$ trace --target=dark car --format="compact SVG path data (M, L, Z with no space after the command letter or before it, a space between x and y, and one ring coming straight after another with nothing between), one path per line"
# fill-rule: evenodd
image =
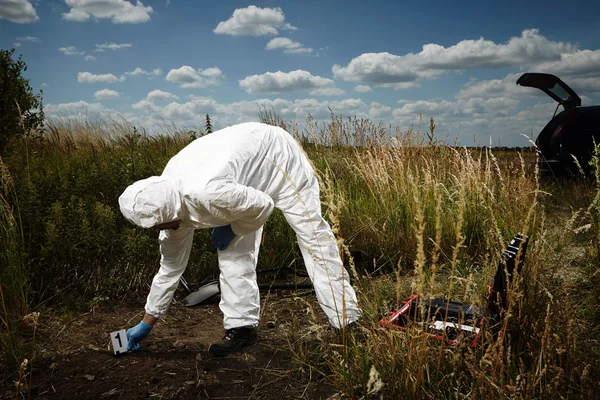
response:
M586 174L590 172L590 161L596 144L600 144L600 105L594 106L581 107L581 98L566 84L560 79L552 74L538 73L526 73L517 80L518 85L537 88L543 91L558 103L553 117L536 138L536 145L541 155L539 167L542 173L550 173L557 176L562 175L576 175L580 172L579 165ZM565 109L557 114L560 104Z

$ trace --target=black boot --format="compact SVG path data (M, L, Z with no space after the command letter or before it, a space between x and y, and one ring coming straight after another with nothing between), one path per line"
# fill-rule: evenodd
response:
M250 326L227 329L224 336L220 341L211 345L208 351L215 356L219 357L223 357L229 354L240 351L242 348L253 345L258 341L257 328Z

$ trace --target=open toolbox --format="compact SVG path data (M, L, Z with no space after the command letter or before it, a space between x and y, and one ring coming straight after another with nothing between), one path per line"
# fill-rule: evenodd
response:
M524 262L529 238L522 234L518 234L502 251L500 262L493 281L489 286L487 301L487 309L483 310L472 305L439 298L421 299L417 294L413 294L406 299L397 310L390 312L379 321L381 325L404 329L411 324L416 324L424 327L429 335L435 338L449 342L454 343L461 338L469 341L472 346L476 345L481 335L481 328L484 318L488 319L491 325L497 325L500 321L507 306L507 294L514 275L520 273Z

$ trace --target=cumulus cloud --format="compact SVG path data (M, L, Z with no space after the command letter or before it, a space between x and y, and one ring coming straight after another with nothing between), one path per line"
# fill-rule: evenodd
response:
M78 72L78 83L112 83L121 82L125 80L125 76L117 77L112 74L95 74L88 72Z
M366 103L358 98L339 100L327 100L308 98L294 100L261 98L230 103L220 103L210 97L190 96L184 101L172 101L165 105L156 104L152 100L173 100L167 92L151 91L145 99L132 105L137 114L122 114L131 122L151 130L166 123L173 123L179 128L202 129L205 115L210 114L215 129L242 122L258 121L258 111L262 109L273 110L286 121L297 121L302 134L312 134L302 129L311 129L304 122L309 114L319 124L330 121L330 108L336 115L353 116L387 124L392 123L404 130L419 123L419 113L423 113L422 129L427 129L429 117L434 117L437 124L436 137L452 142L458 137L458 144L475 145L486 145L492 142L496 145L513 145L528 146L528 141L523 135L534 138L551 117L555 107L550 100L541 102L529 108L523 108L516 100L504 98L488 99L429 100L417 102L405 100L397 101L402 105L395 109L379 102ZM74 116L84 118L101 114L118 115L98 103L75 102L66 104L49 106L50 115Z
M369 110L368 112L369 118L376 120L388 115L391 113L392 109L391 107L377 102L372 102L369 106Z
M71 21L83 22L88 20L92 17L98 19L109 19L114 23L144 23L150 20L150 15L153 11L151 6L144 6L141 1L137 1L135 6L130 1L120 0L65 0L66 4L70 7L69 13L63 13L63 19Z
M41 43L41 41L39 38L30 36L26 36L24 37L17 37L16 40L20 42L28 42Z
M295 42L288 38L278 37L273 39L268 42L265 48L267 50L283 50L284 53L291 54L309 54L313 52L313 48L307 48L298 42Z
M559 61L563 54L572 53L577 50L575 46L569 43L551 41L541 35L537 29L523 30L521 37L513 37L503 44L498 44L483 38L476 40L464 40L450 47L433 44L424 45L422 51L416 54L396 55L388 53L365 53L351 60L345 67L337 64L332 67L335 78L347 81L374 83L379 86L387 85L396 88L414 88L414 80L435 78L448 71L460 71L473 68L495 68L517 66L529 66L543 63Z
M112 42L111 43L97 44L95 46L95 51L98 52L103 52L107 50L118 50L128 48L130 48L134 45L127 43L123 43L119 44Z
M461 99L466 99L474 97L490 98L491 97L509 97L513 98L518 97L523 97L533 95L540 95L544 94L540 90L535 90L516 85L516 81L521 74L511 73L501 79L483 80L479 80L473 79L466 83L456 95L455 97Z
M39 20L35 9L29 0L5 0L0 2L0 19L6 19L12 22L19 23L31 23Z
M421 114L425 116L442 117L446 118L451 117L487 117L507 115L518 106L518 101L514 99L503 97L497 97L488 99L478 98L461 99L454 101L443 100L437 101L422 100L405 104L400 108L394 110L392 114L396 117L413 117Z
M84 57L84 60L87 61L96 60L96 57L95 57L91 55L88 55Z
M598 75L594 77L569 77L566 83L575 91L580 95L581 93L600 92L600 71L598 71Z
M538 72L545 72L554 74L560 76L575 76L583 77L598 76L600 73L600 50L578 50L571 53L567 53L561 54L560 59L539 63L535 65L535 70Z
M26 36L24 37L18 37L16 38L16 42L14 43L15 47L21 47L22 43L24 42L41 43L41 41L39 38L30 36Z
M378 87L391 88L394 90L409 90L416 89L421 87L421 85L415 82L400 82L396 83L387 83L375 85Z
M196 69L185 65L177 69L171 69L165 79L168 81L179 84L181 88L205 88L209 86L216 86L220 84L224 78L222 72L219 68L215 67L204 69Z
M314 96L335 96L344 95L346 92L342 89L334 87L330 87L332 88L318 88L310 90L309 91L310 94Z
M145 99L132 105L132 109L133 108L137 110L141 110L147 112L155 113L159 111L160 107L154 104L152 101Z
M331 68L335 78L347 81L368 82L379 84L384 83L407 82L414 81L420 77L419 68L402 56L397 56L386 52L384 53L365 53L355 58L345 67L336 64Z
M436 134L437 138L461 145L490 145L529 146L528 139L522 135L535 138L541 129L549 120L554 110L550 102L541 103L534 109L528 109L516 99L500 97L486 99L479 97L451 100L430 100L403 102L402 107L394 109L392 113L394 123L405 129L421 124L421 129L427 130L429 118L433 117L437 123ZM423 118L420 122L420 113Z
M473 79L464 85L455 97L461 99L476 97L490 98L495 97L508 97L516 99L523 99L529 97L546 97L545 93L538 89L516 85L516 81L523 74L519 73L511 73L500 79L482 80ZM585 93L596 92L600 91L600 68L594 76L581 76L577 74L558 74L559 77L578 94Z
M244 35L254 36L273 35L278 35L280 30L294 30L298 29L285 22L285 16L281 8L262 8L252 5L248 7L236 9L228 20L220 22L214 30L215 34L225 34L237 36Z
M86 52L77 50L77 48L73 46L68 46L66 47L62 47L57 50L61 51L63 54L68 55L84 55L85 53Z
M160 90L153 90L147 94L146 98L132 105L132 109L141 110L146 112L157 113L161 108L154 103L157 101L162 101L175 100L179 99L177 96L171 93Z
M301 123L310 115L319 123L326 123L330 118L330 108L336 115L353 116L360 118L368 118L376 122L396 123L402 130L419 123L419 112L423 113L426 122L430 116L435 118L438 125L436 136L441 139L454 140L455 136L460 132L459 143L485 145L490 143L492 137L495 144L506 145L529 145L524 135L535 137L550 117L554 109L551 102L540 103L528 109L522 109L515 100L507 99L481 99L449 101L445 100L431 100L420 102L407 102L400 108L393 110L387 105L376 102L367 103L357 98L332 101L309 98L293 100L262 98L231 103L220 103L209 97L191 96L183 102L174 101L162 106L157 105L150 101L150 91L146 99L132 105L137 114L123 114L128 120L151 130L167 121L181 127L200 130L204 125L204 116L209 113L216 129L237 123L251 121L258 121L258 110L263 109L273 110L286 121L299 121L301 130L307 127ZM77 102L59 105L49 104L49 115L73 116L84 118L101 114L118 115L114 111L104 107L99 103Z
M258 121L258 111L265 108L270 110L272 109L285 120L296 120L306 118L309 114L317 120L327 120L330 116L330 109L337 113L347 115L360 115L367 118L367 105L359 99L349 99L338 101L321 101L314 99L302 99L293 101L281 99L257 99L250 101L243 101L226 104L220 104L213 99L207 97L191 96L189 101L182 103L172 102L156 113L164 119L178 121L182 124L199 121L206 113L210 114L213 121L220 121L222 126L249 121Z
M41 87L46 87L49 85L45 82L44 81L41 85Z
M84 101L78 101L76 102L65 103L57 104L48 104L44 106L44 112L49 115L58 116L79 116L88 115L99 114L106 110L101 103L88 103Z
M280 71L274 72L268 72L261 75L253 75L245 78L239 82L240 87L248 93L252 94L261 93L267 93L271 94L298 91L307 91L311 94L316 95L322 95L343 94L344 92L336 88L333 80L313 75L307 71L301 70L297 70L286 73Z
M154 90L150 92L147 95L146 99L150 101L163 101L179 99L177 98L179 97L171 93L160 90Z
M152 76L156 76L160 75L162 71L161 70L160 68L153 69L152 71L146 71L139 67L136 67L134 71L126 72L125 71L125 75L135 76L138 75Z
M94 97L98 100L105 100L119 98L120 95L119 92L109 89L104 89L95 92Z
M372 88L370 86L366 85L358 85L355 87L355 91L361 93L372 92Z

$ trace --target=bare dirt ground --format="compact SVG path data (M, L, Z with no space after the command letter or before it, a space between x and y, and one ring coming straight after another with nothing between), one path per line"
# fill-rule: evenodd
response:
M279 291L261 295L262 312L258 344L224 358L213 357L208 351L209 345L223 336L222 315L218 307L218 295L206 303L189 309L173 303L168 315L159 322L137 352L114 356L110 347L109 333L136 325L142 317L143 305L111 307L104 306L77 317L66 325L52 320L52 316L41 317L38 335L40 342L47 341L45 355L33 361L29 371L31 381L30 398L75 399L198 399L318 399L337 398L335 387L328 380L306 368L301 369L291 354L289 341L317 339L315 335L336 337L334 331L328 327L312 291ZM14 382L6 382L0 386L0 398L27 398L27 391L22 392L22 396L16 396Z

